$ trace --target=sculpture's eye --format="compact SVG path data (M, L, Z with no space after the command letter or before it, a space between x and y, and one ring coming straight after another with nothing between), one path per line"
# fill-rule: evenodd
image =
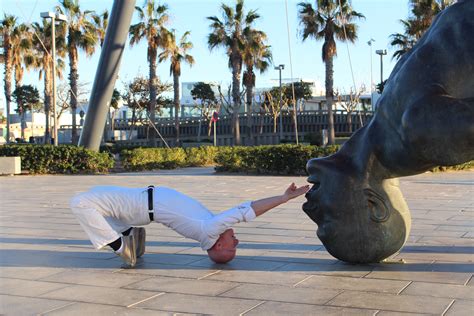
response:
M373 221L378 223L387 221L390 216L390 209L386 205L384 199L378 194L374 191L369 189L364 189L364 192L367 198L368 208L370 217Z

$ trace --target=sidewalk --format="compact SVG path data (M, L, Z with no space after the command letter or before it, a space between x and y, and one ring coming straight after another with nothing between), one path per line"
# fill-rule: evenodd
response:
M472 315L474 311L474 172L429 173L401 179L401 187L412 213L412 229L409 240L397 258L405 258L406 264L349 265L335 259L326 252L315 234L316 226L301 210L304 197L291 201L251 222L238 225L235 230L240 242L237 259L226 265L214 265L196 242L182 237L160 224L147 225L147 252L136 268L131 270L120 269L121 261L111 251L95 251L68 207L69 199L75 193L96 185L146 186L150 184L169 186L191 195L216 212L244 201L282 193L289 183L305 184L305 177L283 177L228 175L215 175L210 168L191 168L174 171L114 174L99 176L28 176L0 177L0 314L13 315L45 314L50 315L158 315L188 314L249 315L382 315L419 314Z

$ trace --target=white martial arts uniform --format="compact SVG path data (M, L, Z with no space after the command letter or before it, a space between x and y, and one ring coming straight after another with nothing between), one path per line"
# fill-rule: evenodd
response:
M99 249L120 238L122 232L133 226L142 226L150 223L148 207L148 199L147 188L131 188L111 186L98 186L92 188L88 191L77 195L71 199L71 208L94 246ZM211 248L222 233L233 225L240 222L247 222L253 220L256 216L250 202L246 202L216 215L212 213L200 203L192 198L177 191L166 187L155 187L153 196L154 206L154 221L161 223L171 228L185 237L199 241L202 249L207 250Z

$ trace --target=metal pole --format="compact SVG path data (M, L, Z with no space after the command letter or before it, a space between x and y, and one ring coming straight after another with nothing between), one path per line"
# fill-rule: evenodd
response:
M283 67L279 66L279 88L280 92L279 105L279 111L280 109L279 118L279 132L280 142L283 138L283 132L282 113L282 79L281 74L282 68Z
M51 19L52 27L52 86L53 90L52 97L52 104L53 122L54 126L53 127L53 132L54 146L58 146L57 127L56 102L56 58L55 35L55 19L54 15Z
M112 9L103 47L101 53L98 67L96 73L86 117L79 141L79 145L95 151L99 149L102 136L116 79L118 74L120 62L125 45L135 5L135 0L115 0Z
M383 82L383 54L380 54L380 72L381 76L380 80L381 86Z

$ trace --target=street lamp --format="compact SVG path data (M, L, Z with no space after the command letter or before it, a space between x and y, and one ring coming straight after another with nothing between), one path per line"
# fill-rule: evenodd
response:
M384 50L376 50L376 54L380 55L380 69L381 75L380 82L381 88L382 90L383 78L383 55L387 55L387 50L383 49Z
M281 72L284 68L284 64L281 64L273 68L276 70L279 70L279 88L280 92L279 105L279 111L280 109L279 118L279 126L280 124L279 132L280 142L283 138L283 133L282 114L282 79Z
M57 124L56 105L56 56L55 33L55 22L58 21L67 22L67 17L62 14L56 14L52 12L48 11L49 12L44 12L40 13L41 18L47 19L50 18L52 27L52 49L51 47L52 55L52 86L53 90L52 99L53 125L54 123L53 131L54 146L58 146Z
M375 40L371 38L367 43L370 47L370 91L372 95L373 87L373 73L372 56L372 43L376 41Z

